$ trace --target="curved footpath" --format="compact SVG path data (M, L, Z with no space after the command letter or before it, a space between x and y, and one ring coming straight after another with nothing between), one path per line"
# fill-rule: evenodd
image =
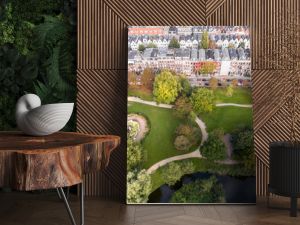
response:
M171 162L185 159L194 158L203 158L199 150L199 148L196 149L196 150L190 153L185 154L172 157L162 160L156 163L149 168L146 172L149 174L153 173L155 171L159 168Z
M216 104L216 107L223 107L230 106L241 107L248 108L252 108L252 105L250 104L243 104L229 103L220 103Z
M202 140L200 146L194 151L190 153L185 154L172 157L162 160L156 163L150 167L147 171L148 175L152 173L159 168L171 162L190 158L203 158L203 157L200 152L200 148L207 139L208 138L208 134L206 130L206 126L204 122L198 117L196 117L195 121L199 127L201 131L202 135ZM165 104L159 104L153 101L149 101L143 100L138 97L128 96L128 101L149 105L157 107L171 109L175 105ZM232 106L237 107L252 108L252 105L246 104L225 103L216 104L216 107L221 107ZM229 164L234 164L233 160L229 160L221 161L218 163Z

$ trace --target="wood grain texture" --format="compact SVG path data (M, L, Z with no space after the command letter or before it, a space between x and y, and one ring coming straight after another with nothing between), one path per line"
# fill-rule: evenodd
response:
M0 132L0 160L7 163L0 164L0 187L10 187L19 190L26 190L49 189L59 187L71 186L82 182L83 175L102 170L108 165L110 154L120 143L120 138L116 136L105 136L87 135L76 133L71 133L59 132L48 136L38 137L33 137L25 135L19 132Z
M253 99L255 148L257 156L257 195L265 195L268 181L268 145L271 141L288 139L290 130L291 122L288 118L288 112L285 102L276 101L277 97L283 90L288 91L282 84L282 78L274 75L274 67L262 59L275 50L280 52L280 44L285 40L271 41L266 39L267 34L271 32L275 35L283 31L283 27L279 27L282 21L291 21L291 12L297 16L297 23L300 23L300 2L296 0L190 0L186 1L172 0L150 0L146 2L139 0L79 0L78 33L78 87L79 91L78 100L78 131L83 132L90 132L101 134L114 133L126 137L126 96L127 79L126 75L127 53L127 25L154 25L158 26L169 25L246 25L250 26L251 34L253 94ZM122 163L126 162L125 144L116 156L122 165L111 165L103 175L96 174L85 179L91 195L114 196L125 201L125 180L126 168ZM111 115L119 115L118 123L111 121ZM107 190L113 186L113 193L106 195L103 190ZM97 184L95 189L89 185ZM102 87L96 88L95 82ZM118 189L121 194L117 196Z

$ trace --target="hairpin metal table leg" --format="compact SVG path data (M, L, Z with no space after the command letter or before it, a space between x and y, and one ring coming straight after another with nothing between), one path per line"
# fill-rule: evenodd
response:
M58 197L62 199L66 208L71 221L72 225L77 225L75 220L71 209L65 194L63 190L63 188L59 187L61 188L57 188ZM84 188L82 183L79 184L80 194L80 225L84 225Z

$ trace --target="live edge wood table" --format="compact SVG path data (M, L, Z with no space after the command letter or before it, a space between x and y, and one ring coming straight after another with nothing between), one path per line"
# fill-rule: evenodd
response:
M77 225L62 187L68 187L74 185L79 184L80 200L80 223L84 225L84 187L82 183L84 175L90 173L103 170L108 165L111 152L120 144L120 137L108 135L101 136L67 132L58 132L49 136L37 137L28 136L18 132L0 132L0 187L9 187L16 190L24 191L28 191L46 189L57 189L58 194L64 203L73 225Z

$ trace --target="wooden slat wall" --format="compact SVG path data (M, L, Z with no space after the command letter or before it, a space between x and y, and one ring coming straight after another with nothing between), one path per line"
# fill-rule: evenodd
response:
M104 173L90 175L85 179L86 189L86 194L90 196L101 196L119 199L125 202L126 190L126 146L127 78L126 72L127 58L127 25L155 25L159 26L168 25L248 25L251 29L252 61L254 126L255 146L257 158L257 195L265 195L268 181L268 143L277 140L285 140L289 138L291 122L289 118L289 113L284 102L274 102L274 104L263 104L267 101L273 103L271 97L281 92L283 88L280 84L280 76L277 81L278 85L270 92L268 86L272 80L274 68L261 58L265 55L269 55L272 50L279 48L279 42L271 42L264 39L271 27L274 34L282 31L282 27L279 28L280 20L291 21L291 15L288 10L296 14L298 23L300 22L300 0L160 0L78 0L78 98L77 123L78 131L85 133L106 134L111 133L121 135L123 142L119 149L113 154L110 165ZM282 13L282 17L277 16Z

